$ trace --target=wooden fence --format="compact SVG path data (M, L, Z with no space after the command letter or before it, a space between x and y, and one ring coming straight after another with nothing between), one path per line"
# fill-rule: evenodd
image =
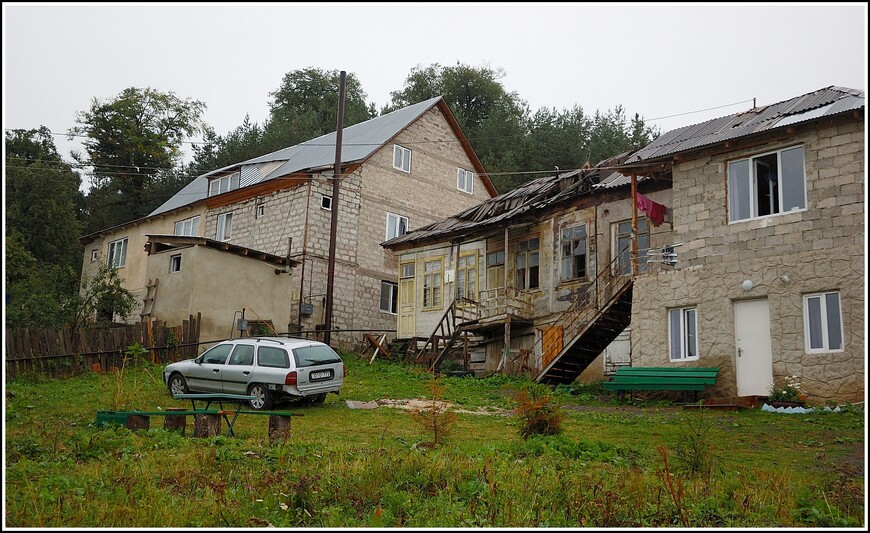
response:
M103 371L121 367L130 346L137 343L147 350L138 361L127 360L127 365L147 361L157 365L197 356L198 350L201 314L191 316L179 326L169 327L159 320L117 327L76 331L69 329L41 329L21 328L5 330L5 376L7 381L22 373L56 377L73 375L92 370Z

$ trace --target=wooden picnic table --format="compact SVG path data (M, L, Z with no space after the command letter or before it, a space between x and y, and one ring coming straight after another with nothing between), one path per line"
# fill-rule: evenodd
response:
M254 395L245 395L218 393L183 393L173 395L174 399L179 400L190 399L192 404L192 409L194 412L203 411L208 411L212 403L218 403L220 409L218 414L222 415L228 426L227 436L234 436L233 428L236 420L242 409L244 402L255 399ZM235 410L225 410L223 403L225 402L237 404ZM196 405L196 401L205 402L205 407L198 409ZM234 415L231 421L227 415L231 413Z

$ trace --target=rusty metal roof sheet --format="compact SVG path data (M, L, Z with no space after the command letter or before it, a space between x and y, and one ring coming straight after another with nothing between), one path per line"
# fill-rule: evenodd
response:
M724 141L735 139L801 122L864 108L864 91L847 88L831 86L792 99L669 131L660 136L647 146L637 151L626 160L624 164L646 162Z
M629 156L629 151L601 162L594 167L588 167L532 180L514 189L443 220L417 229L382 243L383 247L390 248L403 244L415 244L435 239L454 238L462 238L471 235L479 235L500 227L507 221L518 221L523 217L577 197L582 194L592 194L599 189L612 189L630 183L630 178L624 176L615 170L617 164ZM638 181L647 178L639 176Z

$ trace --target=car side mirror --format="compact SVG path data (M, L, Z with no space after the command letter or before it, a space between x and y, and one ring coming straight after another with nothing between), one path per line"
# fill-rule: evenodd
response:
M193 362L196 364L201 364L203 359L202 356L198 356L200 357L195 358Z

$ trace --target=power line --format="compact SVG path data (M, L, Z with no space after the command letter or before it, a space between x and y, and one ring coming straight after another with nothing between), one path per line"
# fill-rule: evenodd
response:
M722 108L729 107L753 101L753 99L749 99L743 101L737 102L730 104L723 105L700 110L682 113L660 117L647 119L644 119L645 122L650 121L654 121L659 120L692 114L699 113Z

